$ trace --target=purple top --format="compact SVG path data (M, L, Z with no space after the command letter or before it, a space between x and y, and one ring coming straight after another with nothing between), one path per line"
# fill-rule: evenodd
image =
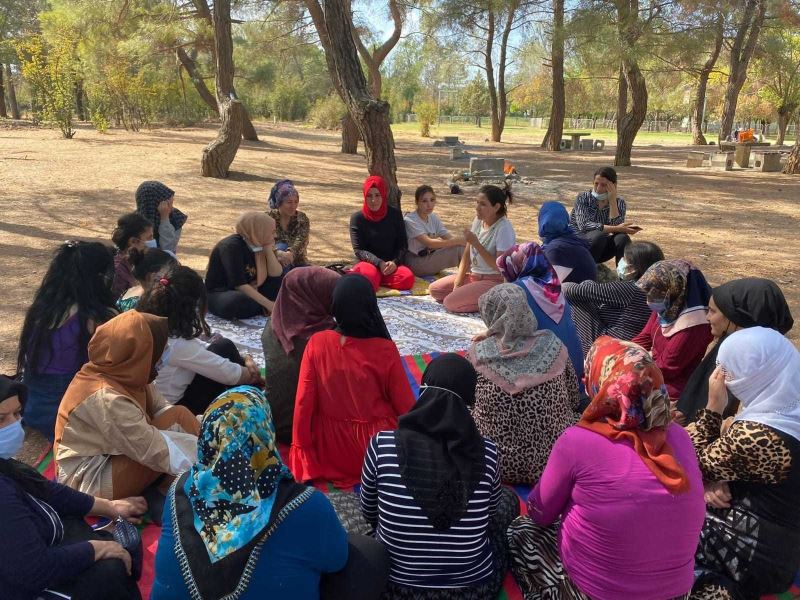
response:
M33 367L32 372L39 374L51 374L74 375L88 359L88 347L80 345L80 323L77 313L69 317L58 329L51 331L49 340L43 340L39 355L38 364Z
M656 478L627 442L615 442L595 432L576 426L569 427L556 442L540 481L528 496L528 509L531 517L540 525L549 525L561 516L559 551L565 570L581 591L595 600L618 600L622 598L634 598L638 600L663 600L688 593L693 583L694 556L705 514L703 483L695 452L688 434L680 426L671 424L666 435L675 457L685 470L690 482L690 491L673 496Z

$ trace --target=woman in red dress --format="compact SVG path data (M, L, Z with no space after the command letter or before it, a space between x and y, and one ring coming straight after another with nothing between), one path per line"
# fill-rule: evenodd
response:
M298 481L321 480L331 481L338 487L349 487L358 483L367 446L371 437L379 431L396 429L398 417L406 413L414 404L414 396L404 371L396 345L392 341L378 308L372 285L364 276L352 274L341 278L334 288L332 309L337 325L336 329L315 333L309 340L302 359L294 413L292 444L289 456L289 466Z

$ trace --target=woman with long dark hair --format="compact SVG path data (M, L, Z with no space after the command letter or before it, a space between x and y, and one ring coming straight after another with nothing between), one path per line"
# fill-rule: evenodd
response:
M148 248L157 248L157 242L153 236L153 227L151 223L138 213L134 212L119 217L111 238L117 250L114 260L115 271L114 275L113 292L117 299L130 288L136 286L137 282L132 272L133 266L130 261L130 253L135 250L141 252Z
M52 441L57 411L61 398L73 377L86 361L88 343L96 327L116 315L111 287L114 273L113 254L108 247L98 242L67 241L58 248L26 314L19 341L17 368L29 390L29 397L24 416L26 425L35 428Z

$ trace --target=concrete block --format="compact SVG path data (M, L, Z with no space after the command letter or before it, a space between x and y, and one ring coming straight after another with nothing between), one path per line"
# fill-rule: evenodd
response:
M718 170L731 171L733 167L733 152L719 152L712 155L710 164L711 168Z
M504 172L505 158L478 158L474 157L470 159L470 173L473 175L480 175L489 176L493 175L504 176Z
M559 147L562 151L571 149L571 139L563 138L562 139L559 144Z
M443 141L441 140L436 140L432 142L433 147L442 147L445 145Z
M443 140L445 145L448 146L456 146L459 144L459 140L458 136L444 136Z
M738 166L742 168L749 168L749 164L751 148L749 145L743 145L737 144L734 151L734 163Z
M592 151L594 148L594 140L592 139L583 139L579 141L580 146L580 150L585 151Z
M602 150L604 149L605 141L601 139L596 139L594 142L594 150Z
M465 151L459 147L453 147L449 149L449 155L451 160L460 159L465 157L466 155Z
M688 153L686 167L700 167L704 166L704 162L710 159L709 153L698 151L690 151Z
M753 152L754 158L754 168L759 171L764 172L777 172L781 171L781 153L778 151L774 151L762 152L757 151Z

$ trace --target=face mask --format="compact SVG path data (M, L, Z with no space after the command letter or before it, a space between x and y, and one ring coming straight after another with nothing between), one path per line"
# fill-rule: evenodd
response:
M263 251L263 246L258 246L250 245L249 247L252 252L255 253Z
M15 422L0 429L0 458L7 459L11 458L19 452L23 445L25 436L21 420Z
M594 198L599 201L604 201L608 199L608 194L607 192L603 193L599 193L593 190L591 193Z
M150 239L152 240L146 240L144 243L147 248L158 248L158 242L154 239Z
M621 280L626 280L626 271L628 266L626 261L624 257L620 259L620 260L616 267L617 274Z
M660 315L668 309L669 305L667 301L663 300L658 302L647 302L648 307L653 311Z

